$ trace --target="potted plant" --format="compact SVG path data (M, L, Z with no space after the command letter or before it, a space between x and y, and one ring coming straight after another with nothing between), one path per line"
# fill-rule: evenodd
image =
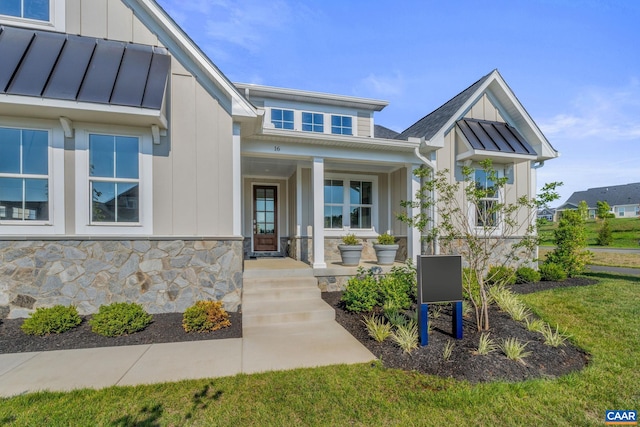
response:
M378 236L377 243L373 245L376 254L377 260L377 264L382 265L391 265L394 263L396 255L399 245L395 243L395 238L391 235L387 233L384 233Z
M342 239L343 243L338 245L340 252L342 260L342 264L345 266L358 266L363 248L363 245L359 241L354 234L346 234Z

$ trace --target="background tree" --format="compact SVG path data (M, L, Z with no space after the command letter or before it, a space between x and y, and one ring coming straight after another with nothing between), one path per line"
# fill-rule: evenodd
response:
M602 219L600 220L608 218L610 213L611 209L610 205L605 201L597 201L597 218Z
M597 238L597 244L601 246L607 246L611 245L613 241L612 232L609 224L609 220L605 218L602 223L599 230Z
M568 210L563 212L559 222L558 228L554 231L554 237L555 249L549 253L545 262L557 264L564 268L568 277L572 277L583 272L587 263L591 257L591 253L585 250L586 244L586 234L584 221L580 215L575 211Z
M464 274L463 285L474 310L478 330L488 330L490 325L488 312L489 302L487 285L485 276L492 262L499 262L503 265L516 264L524 253L531 262L538 243L535 220L537 211L560 196L554 191L561 183L546 184L536 199L523 196L511 202L508 193L508 177L499 176L490 159L481 162L481 170L463 166L463 181L450 181L448 170L437 171L434 175L430 169L420 168L415 173L423 182L413 201L402 201L402 207L420 208L420 213L411 218L406 214L398 214L398 219L419 231L433 246L438 245L442 254L458 254L462 256L467 267ZM435 225L429 213L432 209L436 209L439 220Z
M578 205L578 209L577 207L578 212L583 220L586 221L588 218L588 206L587 202L583 200Z

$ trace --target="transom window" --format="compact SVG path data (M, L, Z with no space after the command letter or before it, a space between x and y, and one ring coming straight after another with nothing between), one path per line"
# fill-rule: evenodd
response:
M494 188L495 185L487 171L480 169L475 169L475 181L476 189L480 190L484 192L485 197L481 198L476 208L476 227L496 227L498 222L497 212L495 208L497 203L499 202L499 194Z
M139 223L139 141L138 137L89 134L89 175L91 199L91 223Z
M49 221L49 132L44 130L38 130L7 128L0 127L0 221Z
M331 118L331 134L353 135L352 128L352 117L348 116L344 116L332 115Z
M281 129L294 130L294 114L293 110L271 109L271 121L276 129Z
M302 112L302 130L310 132L317 132L321 133L324 132L324 117L322 113L318 113Z
M371 229L373 226L373 181L353 179L325 179L324 186L324 196L325 200L324 211L324 220L325 228L330 229L341 229L348 226L352 229Z
M50 21L50 0L0 0L0 15L5 15L19 18L30 19L47 22Z

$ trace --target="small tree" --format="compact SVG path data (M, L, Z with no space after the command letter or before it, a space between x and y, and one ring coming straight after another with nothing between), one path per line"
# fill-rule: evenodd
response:
M597 218L601 219L602 220L608 218L609 215L611 210L610 205L605 201L597 201Z
M462 255L468 267L464 269L463 283L475 312L478 330L489 330L489 300L486 281L493 279L485 276L492 262L499 260L504 265L516 263L522 252L533 253L538 243L535 218L537 210L559 197L554 189L562 183L546 184L537 199L523 196L512 202L507 198L508 178L499 175L492 165L491 160L485 160L477 170L464 166L462 172L464 177L462 182L450 182L448 169L434 173L424 167L414 173L424 181L414 200L401 202L402 207L420 208L420 213L410 218L406 213L398 215L398 219L410 226L418 229L433 246L438 245L443 253ZM429 214L432 208L436 210L439 218L438 223L434 224Z
M613 241L612 232L608 220L604 219L599 230L597 240L597 244L601 246L607 246L611 245Z
M579 214L585 222L588 218L588 206L587 202L583 200L578 204L578 208L577 209Z
M567 273L568 277L572 277L583 272L586 264L591 256L591 252L584 250L586 243L586 234L584 222L580 216L576 211L564 211L560 220L558 227L554 232L554 242L556 247L547 257L546 262L557 264L563 267Z

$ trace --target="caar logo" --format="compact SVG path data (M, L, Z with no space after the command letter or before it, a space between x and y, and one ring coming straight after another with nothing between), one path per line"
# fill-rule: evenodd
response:
M605 425L631 425L633 426L638 425L637 411L633 410L607 410L605 414Z

